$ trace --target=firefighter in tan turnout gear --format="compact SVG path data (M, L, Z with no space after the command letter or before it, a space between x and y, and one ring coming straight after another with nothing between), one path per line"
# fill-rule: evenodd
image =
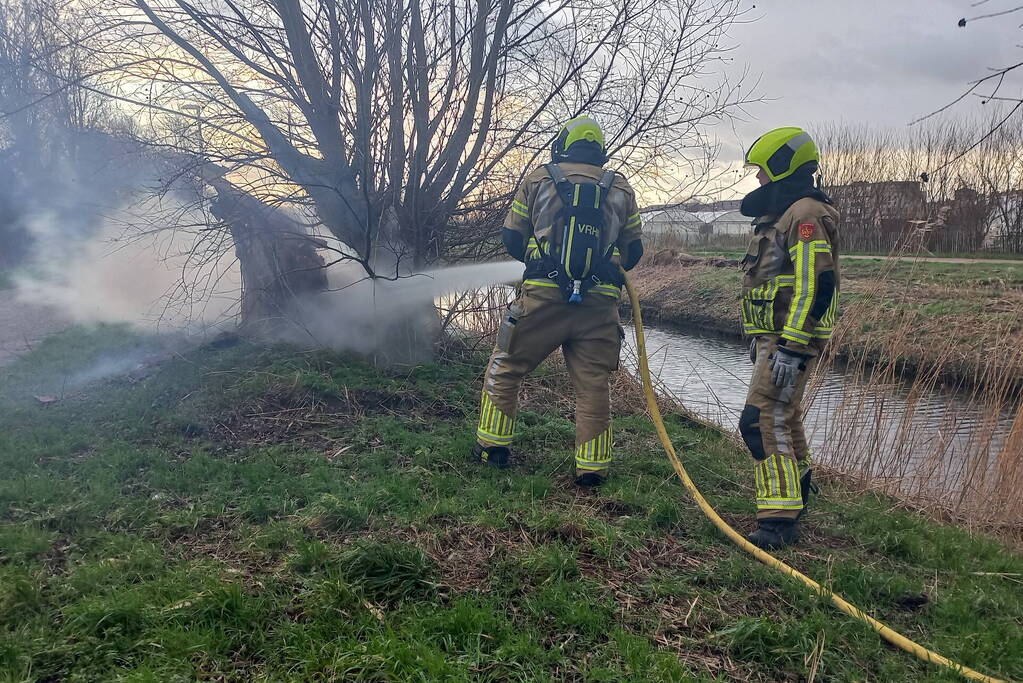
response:
M642 256L641 221L634 192L622 175L602 169L607 160L603 131L592 118L581 116L566 123L552 145L552 162L533 170L519 187L501 234L507 251L527 266L516 298L507 310L485 375L476 443L470 455L475 461L507 468L516 420L518 395L522 379L560 346L576 393L575 483L592 487L603 482L611 462L613 445L610 411L609 378L618 365L623 333L617 313L623 280L619 265L630 270Z
M775 129L758 138L746 155L746 164L756 166L761 187L744 197L740 211L753 219L754 235L742 263L745 273L740 310L744 332L753 337L751 352L754 368L747 398L740 419L740 432L753 457L758 527L748 539L763 549L776 549L799 541L798 523L811 491L810 451L802 422L801 400L810 374L832 330L837 314L839 287L837 212L828 196L814 186L813 177L818 168L819 155L815 144L806 131L793 127Z

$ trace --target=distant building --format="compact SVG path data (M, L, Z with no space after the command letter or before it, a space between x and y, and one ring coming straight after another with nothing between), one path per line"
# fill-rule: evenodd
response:
M705 223L695 214L684 209L679 206L651 210L643 212L643 228L644 234L653 237L661 237L673 239L686 243L692 243L700 241L705 229Z
M679 205L678 207L649 209L643 212L644 219L643 228L645 234L653 238L665 237L685 244L706 244L717 241L717 237L731 237L730 242L744 241L751 231L750 219L742 215L736 210L701 211L695 212L689 211Z
M712 233L716 235L738 235L747 236L751 234L752 230L752 219L742 214L737 210L720 211L712 222Z
M857 181L849 184L829 186L824 188L834 201L841 216L841 227L842 241L847 249L888 251L904 241L909 234L915 230L913 221L919 221L927 218L927 202L923 184L918 181L896 181L874 182Z
M728 200L720 200L709 202L690 202L682 205L684 209L694 212L703 212L707 211L714 212L724 212L737 211L740 207L741 199L732 199Z
M909 220L924 218L926 211L926 197L921 181L896 181L874 182L858 181L850 184L833 186L826 188L842 215L843 223L863 230L871 227L884 231L902 231Z

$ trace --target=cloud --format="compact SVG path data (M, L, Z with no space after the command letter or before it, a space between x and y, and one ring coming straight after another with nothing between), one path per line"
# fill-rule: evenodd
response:
M971 23L965 29L957 26L958 19L971 11L969 0L919 0L842 2L821 0L779 0L758 3L748 17L760 16L759 20L734 26L730 37L738 43L733 68L737 74L748 64L753 74L761 74L761 93L769 100L747 107L753 120L737 123L738 141L732 131L721 126L716 132L724 144L723 159L740 159L744 149L760 132L777 126L839 121L900 126L951 101L960 94L968 82L987 73L989 67L1007 64L1018 58L1018 21L993 20ZM980 104L971 100L957 108L963 113L978 113ZM1015 77L1009 87L1018 94L1021 80Z

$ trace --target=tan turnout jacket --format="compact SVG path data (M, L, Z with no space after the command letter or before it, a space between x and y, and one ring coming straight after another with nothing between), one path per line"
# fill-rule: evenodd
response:
M838 213L833 206L811 198L804 198L795 202L780 216L764 216L754 220L754 234L742 264L745 274L742 291L742 320L744 332L750 335L775 334L786 340L786 345L794 350L805 349L813 339L825 340L830 338L838 307L839 289L838 242ZM822 310L818 300L818 275L829 270L834 271L834 293L828 306Z

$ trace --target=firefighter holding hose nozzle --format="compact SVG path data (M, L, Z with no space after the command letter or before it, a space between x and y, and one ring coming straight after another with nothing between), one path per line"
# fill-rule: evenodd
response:
M630 270L642 257L641 220L634 191L622 174L602 168L608 160L603 131L593 119L583 115L567 122L552 143L552 161L530 172L518 189L501 233L508 254L525 263L524 277L499 329L496 344L485 375L476 440L470 455L472 461L498 467L508 467L516 420L518 395L522 380L560 346L576 393L576 484L595 487L605 481L612 458L613 441L611 425L609 386L610 375L618 366L623 333L618 312L623 279L618 265Z

